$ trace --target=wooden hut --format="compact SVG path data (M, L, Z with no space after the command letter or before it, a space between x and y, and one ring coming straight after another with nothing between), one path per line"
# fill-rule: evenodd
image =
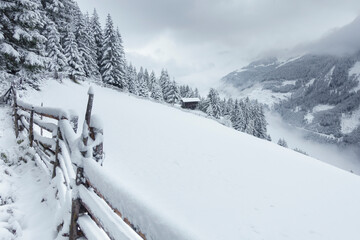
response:
M198 98L181 98L181 106L182 108L191 109L195 109L198 105L200 101L200 99Z

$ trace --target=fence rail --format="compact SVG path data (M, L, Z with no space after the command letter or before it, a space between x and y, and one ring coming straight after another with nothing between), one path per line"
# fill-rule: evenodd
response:
M72 240L84 237L88 239L141 240L147 237L115 208L104 197L101 189L96 189L92 183L92 179L84 176L84 170L83 166L85 161L98 161L97 167L101 168L103 157L103 130L96 122L91 114L94 96L92 88L88 90L88 100L83 130L80 139L77 134L78 117L59 108L52 108L32 105L19 99L14 84L0 97L0 102L8 104L12 103L15 134L19 141L17 142L27 141L30 147L34 147L36 154L33 159L56 183L56 196L64 212L72 212L58 223L57 229L58 233L68 237ZM48 133L43 135L43 130Z

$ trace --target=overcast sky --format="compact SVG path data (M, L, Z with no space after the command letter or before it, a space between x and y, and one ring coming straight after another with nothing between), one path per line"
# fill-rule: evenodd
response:
M167 0L77 0L82 11L92 13L95 7L103 23L107 14L111 14L123 37L124 45L128 60L136 66L143 66L149 69L154 69L158 76L163 67L167 68L171 76L179 82L199 86L203 90L217 83L220 78L228 73L245 65L251 61L266 55L283 53L301 44L305 44L316 40L332 31L353 21L360 13L360 0L231 0L183 0L179 1Z

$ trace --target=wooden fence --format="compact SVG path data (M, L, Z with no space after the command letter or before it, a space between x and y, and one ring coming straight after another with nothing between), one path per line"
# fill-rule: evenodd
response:
M20 100L17 95L15 87L11 86L9 90L0 98L0 102L8 104L12 103L15 134L19 142L27 141L30 147L34 148L36 153L33 158L42 169L54 179L57 179L57 185L56 194L62 208L67 212L72 214L65 215L57 227L58 233L72 240L82 237L89 239L106 239L137 240L146 239L145 235L116 209L109 202L104 196L102 189L96 189L92 183L97 180L85 175L83 166L85 161L94 161L98 162L95 167L101 168L103 157L103 131L91 114L94 96L92 89L88 90L88 101L83 129L80 139L76 133L78 126L78 116L69 114L61 109L30 105Z

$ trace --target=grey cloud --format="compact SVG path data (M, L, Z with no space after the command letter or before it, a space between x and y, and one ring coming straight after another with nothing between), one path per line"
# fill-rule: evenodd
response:
M179 80L184 79L191 81L193 75L195 86L197 81L212 84L230 71L240 67L253 59L266 54L284 52L284 49L292 49L301 43L314 41L334 27L340 27L352 21L360 12L360 0L354 0L243 0L184 0L180 1L170 0L100 0L78 0L80 7L85 11L92 12L94 6L103 20L108 12L113 16L114 22L118 25L123 36L125 47L130 50L128 58L138 66L145 65L149 68L167 67L170 73ZM164 35L176 46L175 50L165 45L161 46L156 46L159 50L154 49L153 54L170 56L165 60L155 56L141 55L137 49L142 49L150 43L156 41ZM347 45L353 45L350 41ZM203 79L199 80L203 74Z

